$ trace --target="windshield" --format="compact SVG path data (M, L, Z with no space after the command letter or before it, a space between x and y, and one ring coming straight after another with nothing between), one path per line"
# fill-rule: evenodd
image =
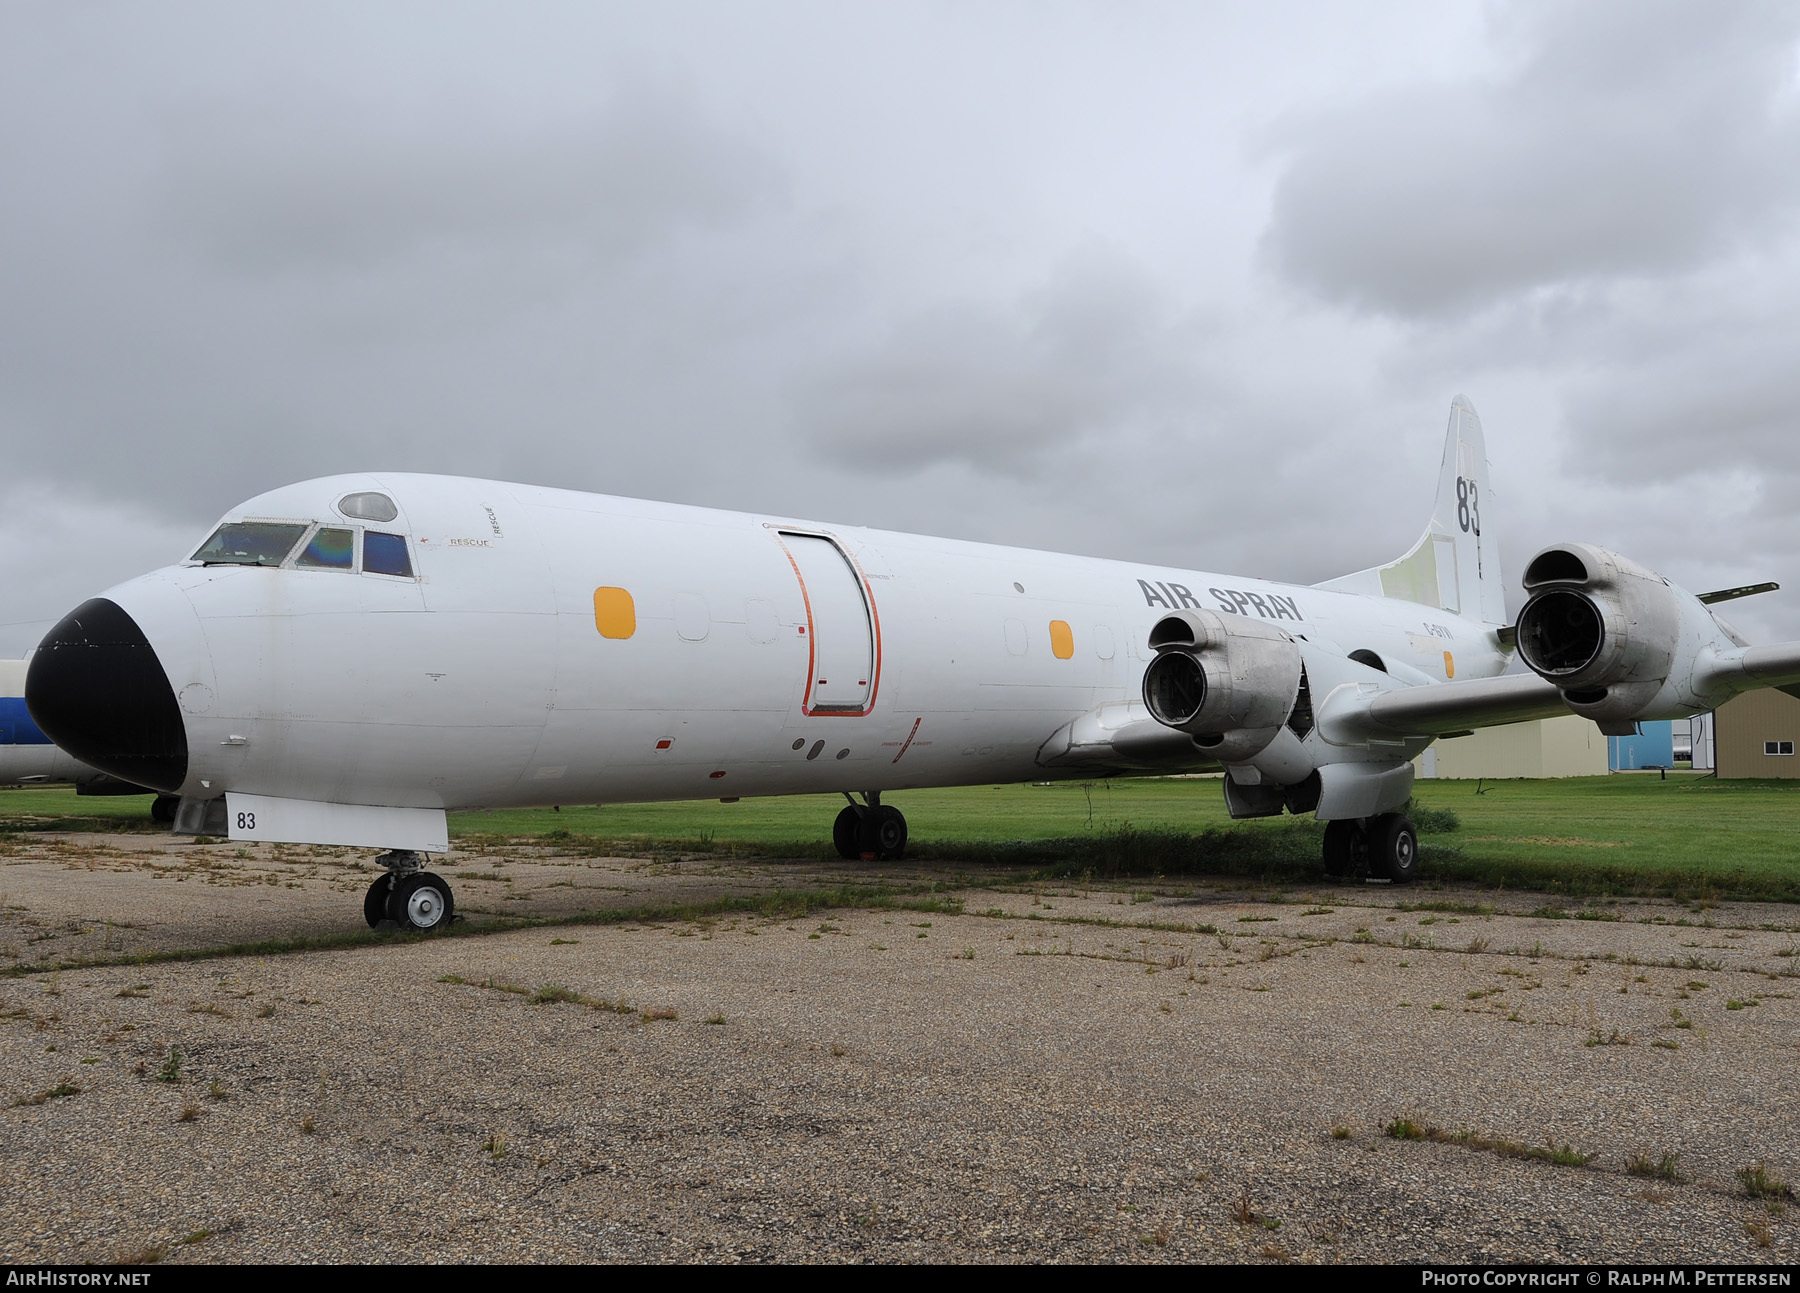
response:
M323 527L316 532L295 563L300 567L350 570L353 564L354 536L350 529Z
M309 527L303 524L264 522L241 522L223 524L191 559L206 564L235 564L265 566L280 566Z

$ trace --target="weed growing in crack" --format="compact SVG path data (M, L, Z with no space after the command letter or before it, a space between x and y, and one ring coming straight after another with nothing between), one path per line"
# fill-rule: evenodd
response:
M1626 1171L1632 1175L1657 1179L1677 1184L1685 1183L1689 1178L1679 1168L1679 1154L1667 1152L1654 1160L1647 1151L1632 1155L1627 1162Z
M1752 1198L1775 1199L1791 1199L1794 1191L1787 1183L1769 1172L1764 1162L1759 1161L1754 1164L1737 1169L1736 1175L1745 1195Z

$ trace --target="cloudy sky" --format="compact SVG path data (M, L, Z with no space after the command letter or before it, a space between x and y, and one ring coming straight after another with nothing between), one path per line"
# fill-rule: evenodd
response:
M452 472L922 531L1310 582L1399 555L1424 526L1451 396L1466 392L1483 415L1509 572L1545 543L1574 537L1617 547L1697 590L1773 577L1788 590L1733 608L1753 638L1800 637L1800 420L1800 11L1768 3L1475 4L833 3L147 4L13 0L0 9L0 653L19 655L64 611L106 585L181 556L233 502L292 479L362 468Z

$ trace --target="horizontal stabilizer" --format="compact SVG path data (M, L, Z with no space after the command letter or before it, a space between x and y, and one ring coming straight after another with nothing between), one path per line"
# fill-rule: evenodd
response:
M1774 581L1698 594L1697 598L1702 604L1710 605L1779 590L1780 585Z

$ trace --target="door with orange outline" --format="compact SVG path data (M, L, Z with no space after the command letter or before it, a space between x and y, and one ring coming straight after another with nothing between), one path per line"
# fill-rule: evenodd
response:
M861 578L839 546L827 537L782 532L781 537L790 554L801 582L808 615L810 673L804 705L807 713L861 714L868 711L873 698L877 660L873 618Z

